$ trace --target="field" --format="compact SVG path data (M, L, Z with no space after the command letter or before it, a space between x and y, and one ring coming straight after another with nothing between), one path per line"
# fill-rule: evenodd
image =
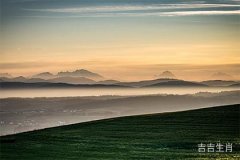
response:
M240 159L240 104L208 108L188 111L147 115L133 116L108 119L52 128L1 137L1 160L8 159L18 160L47 159L51 160L56 159L108 160L113 159L117 159L121 160L128 159L132 160L153 159L217 159ZM197 145L200 143L216 143L220 141L223 144L229 142L233 143L233 153L199 153Z

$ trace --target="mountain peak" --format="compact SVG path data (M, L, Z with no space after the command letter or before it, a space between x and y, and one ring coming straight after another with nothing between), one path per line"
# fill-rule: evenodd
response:
M19 76L12 79L15 81L19 81L19 82L27 80L26 79L26 78L22 76Z
M104 77L96 73L88 71L89 70L83 69L79 69L71 72L69 71L62 72L58 72L57 76L63 77L64 75L64 77L68 76L73 77L82 77L89 78L95 80L102 80L103 78Z
M53 78L55 76L51 73L49 72L43 72L32 76L32 78L36 78L47 79Z
M157 77L161 78L174 79L177 77L171 72L169 71L165 71L163 72L159 75Z
M218 80L230 80L234 79L233 76L230 75L226 73L222 72L218 72L214 73L211 77L211 79Z
M73 72L76 73L93 73L89 71L84 69L79 69Z

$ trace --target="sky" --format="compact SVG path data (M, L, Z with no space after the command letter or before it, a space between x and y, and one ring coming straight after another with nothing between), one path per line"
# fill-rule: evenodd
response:
M204 80L216 72L224 72L230 74L236 79L240 79L240 32L239 28L240 20L240 0L1 0L0 43L0 72L3 73L7 72L15 76L21 75L26 76L47 71L54 73L61 71L72 71L76 69L83 68L99 73L110 79L127 80L149 79L153 78L165 70L169 70L173 72L181 78L192 80Z

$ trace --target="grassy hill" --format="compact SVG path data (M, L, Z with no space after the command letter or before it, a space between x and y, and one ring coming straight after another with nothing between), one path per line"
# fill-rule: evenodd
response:
M1 137L1 142L0 159L28 160L37 159L61 159L104 160L117 159L121 160L128 159L132 160L163 159L212 159L221 158L236 159L240 158L240 105L230 105L189 111L169 113L135 116L116 118L96 121L65 126L52 128L36 131ZM202 143L215 143L219 141L222 143L230 142L234 144L232 153L198 153L197 149L197 144Z

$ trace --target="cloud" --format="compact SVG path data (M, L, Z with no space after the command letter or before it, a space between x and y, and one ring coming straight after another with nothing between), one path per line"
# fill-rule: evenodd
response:
M41 12L37 15L35 14L36 17L62 18L66 18L89 17L118 17L122 16L126 17L147 16L178 16L201 15L236 15L240 14L238 9L240 5L236 4L217 4L195 3L182 3L178 4L172 4L138 5L116 5L108 6L110 5L100 6L76 7L72 8L67 7L63 8L24 8L23 11L36 12ZM43 15L40 13L48 13ZM32 17L31 15L28 16Z
M216 10L212 11L187 11L169 12L162 12L144 13L101 13L85 14L75 15L55 16L57 15L51 16L52 15L44 16L24 16L27 17L46 18L72 18L91 17L138 17L157 16L188 16L207 15L240 15L240 10L227 11L221 10Z
M204 8L209 8L236 7L240 7L240 5L232 4L203 4L199 3L201 4L168 4L144 5L129 5L109 6L94 6L84 7L66 8L62 8L42 9L36 9L24 8L23 10L29 11L40 12L45 12L64 13L84 13L103 12L115 12L134 11L151 11L169 9L185 9Z
M159 15L175 16L184 16L199 15L238 15L240 14L240 10L226 11L221 11L217 10L219 11L189 11L173 12L168 12L162 13Z

